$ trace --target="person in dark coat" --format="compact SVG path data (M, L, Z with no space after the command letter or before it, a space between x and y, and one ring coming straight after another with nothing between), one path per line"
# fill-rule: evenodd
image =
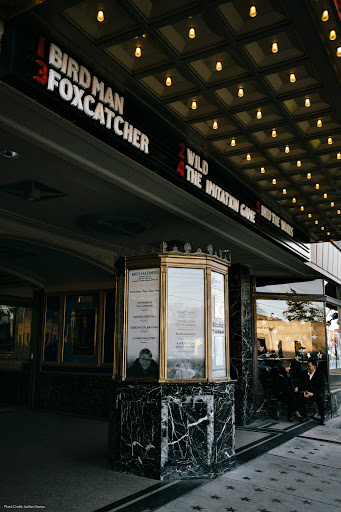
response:
M294 414L299 421L304 421L301 412L303 405L303 399L299 392L299 388L295 386L293 377L290 373L291 363L285 360L280 363L278 371L274 379L274 394L277 399L288 406L288 412L287 417L289 421L293 422L293 416Z
M316 402L320 416L320 424L325 426L324 392L325 394L325 377L323 373L317 369L317 361L313 359L310 359L307 364L307 371L303 375L301 384L301 388L303 392L304 401L305 402L307 400ZM305 403L304 403L303 414L304 417L306 417Z
M145 348L140 351L139 356L134 362L127 370L127 377L142 378L149 378L158 379L159 375L159 369L158 365L152 358L152 352L147 348Z

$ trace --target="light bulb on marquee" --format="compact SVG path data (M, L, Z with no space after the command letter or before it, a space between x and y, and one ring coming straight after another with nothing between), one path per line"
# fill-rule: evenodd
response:
M337 153L337 159L341 159L341 153Z
M312 176L310 172L308 172L307 175L307 179L311 179Z
M328 144L329 145L333 144L333 140L332 137L328 137L328 142L327 140Z
M336 51L336 53L337 57L341 57L341 47L338 47Z
M135 49L135 57L137 57L137 58L141 57L142 51L141 52L141 47L139 46L138 45Z
M233 137L233 139L231 139L231 146L234 146L232 147L236 146L236 141Z
M318 183L316 183L315 188L318 190L320 186Z
M243 97L244 95L244 91L242 87L239 87L238 92L238 97Z
M332 41L336 39L337 35L336 36L336 32L334 29L330 30L329 37L329 39Z
M334 207L335 205L334 201L333 203L332 201L330 204L331 207Z
M301 165L302 165L300 160L298 160L297 163L297 167L301 167Z
M221 71L222 69L222 63L221 61L217 61L216 64L216 69L217 71Z
M325 22L329 20L329 15L328 10L325 10L322 12L321 19L324 23Z
M246 156L246 158L249 162L251 159L251 155L249 152Z
M277 53L278 51L278 46L277 42L273 42L272 47L272 53Z
M276 178L273 178L272 180L272 184L276 184Z
M305 101L305 107L310 107L311 105L310 99L308 98L306 98Z
M253 4L250 8L249 13L250 17L255 17L257 14L256 6L254 5Z
M218 129L218 123L219 122L215 121L213 123L213 128L214 130Z
M257 119L261 119L262 117L262 112L263 111L259 110L257 112L256 118L257 116Z
M103 10L98 10L97 17L97 21L99 22L103 22L104 20L104 14Z
M166 79L166 86L171 86L172 84L172 80L170 76L167 76Z
M317 121L317 127L322 127L322 121L323 120L319 119Z
M301 211L304 211L304 206L302 206L300 207Z
M296 203L296 199L294 196L292 199L293 204L294 203Z
M196 35L195 30L194 26L193 28L192 26L189 30L189 38L194 39Z
M294 73L291 73L290 76L290 81L291 83L295 83L296 81L296 77Z
M272 136L273 138L277 137L277 134L276 129L273 129L272 132Z
M196 108L197 110L197 102L194 100L192 100L191 107L191 109L195 110Z
M289 153L290 151L290 147L287 145L285 148L285 153Z
M265 173L265 168L263 167L262 166L260 170L262 174Z
M310 214L309 212L308 217L311 218L312 216L311 212Z

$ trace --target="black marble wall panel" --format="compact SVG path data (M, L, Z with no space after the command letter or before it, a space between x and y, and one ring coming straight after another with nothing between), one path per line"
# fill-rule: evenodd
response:
M253 330L251 290L249 272L247 268L239 265L232 265L229 272L229 319L231 378L237 380L235 396L236 425L245 425L249 423L253 420L254 410L254 393L253 370Z
M230 381L222 383L182 384L119 383L111 418L109 436L109 455L114 470L122 471L159 479L209 478L220 474L233 466L235 462L234 449L234 422L233 393L234 383Z
M116 383L112 381L111 376L72 375L42 374L39 375L37 388L36 403L37 407L45 409L74 412L94 416L108 418L109 414L110 400L115 388Z

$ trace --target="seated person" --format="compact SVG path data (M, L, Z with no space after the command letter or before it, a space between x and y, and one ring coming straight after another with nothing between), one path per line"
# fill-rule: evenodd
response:
M302 377L301 386L300 386L303 393L304 400L303 407L303 416L306 417L305 400L315 401L317 405L320 416L320 424L325 425L324 395L325 391L325 377L323 373L317 369L317 361L313 359L310 359L307 364L307 372L304 373Z
M303 399L299 391L298 387L295 387L294 380L290 373L291 363L285 360L280 363L278 371L274 378L274 394L277 399L288 406L288 411L287 415L288 421L293 422L293 413L300 421L304 421L300 412L303 406Z

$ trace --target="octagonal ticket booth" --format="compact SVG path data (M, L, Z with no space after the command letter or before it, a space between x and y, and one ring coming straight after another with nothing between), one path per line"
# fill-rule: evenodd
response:
M195 253L187 243L182 253L175 247L169 251L165 242L157 254L121 258L117 265L116 349L114 363L115 395L113 399L109 435L109 454L113 469L159 479L211 478L234 466L234 383L229 376L228 319L228 269L231 263L226 255L213 253L212 246L204 254L199 248Z

